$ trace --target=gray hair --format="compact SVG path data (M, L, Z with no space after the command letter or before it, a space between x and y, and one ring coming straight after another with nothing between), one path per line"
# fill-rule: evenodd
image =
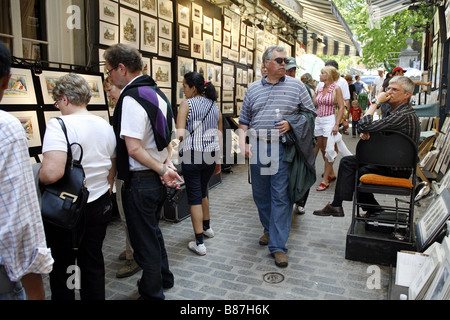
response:
M79 106L89 103L91 99L92 95L91 93L92 91L87 81L81 76L74 73L70 73L59 78L56 82L56 84L53 89L53 97L54 101L61 100L62 96L66 96L68 100L72 105Z
M273 51L282 52L286 53L286 51L284 47L280 46L277 46L273 45L275 46L269 46L264 53L262 57L263 61L263 65L266 60L271 61L273 56Z
M405 76L394 76L389 82L389 84L394 83L401 85L404 91L406 92L410 92L411 94L414 92L415 86L414 82L409 78Z
M117 68L120 63L124 64L128 68L130 72L134 72L142 70L143 64L140 54L138 50L130 46L123 44L119 43L108 48L104 53L104 57L113 68Z

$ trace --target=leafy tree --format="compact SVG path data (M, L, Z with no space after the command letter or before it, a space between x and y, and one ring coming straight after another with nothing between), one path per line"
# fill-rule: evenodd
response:
M371 25L366 0L333 0L351 30L361 44L363 53L361 60L368 68L374 68L383 63L386 68L391 69L391 63L390 54L400 52L405 45L406 39L410 37L419 42L422 41L423 34L419 32L411 32L411 26L424 26L432 19L433 13L433 7L420 6L420 9L415 11L408 10L404 10L392 15L385 17L380 20L373 26Z

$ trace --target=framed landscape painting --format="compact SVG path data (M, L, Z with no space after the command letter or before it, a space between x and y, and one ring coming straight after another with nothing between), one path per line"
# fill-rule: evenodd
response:
M4 91L4 95L2 100L0 104L5 105L33 105L37 104L36 96L31 70L27 69L11 68L11 77L8 84L8 88Z

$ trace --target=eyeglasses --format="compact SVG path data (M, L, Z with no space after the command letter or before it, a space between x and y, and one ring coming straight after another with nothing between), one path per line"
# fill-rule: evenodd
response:
M287 65L288 61L287 58L276 58L272 60L276 61L278 64L282 64L284 61Z
M55 100L54 105L54 107L58 108L58 102L61 100Z
M109 77L111 75L112 71L118 68L118 66L116 66L116 67L110 70L106 69L106 75Z
M395 92L399 92L400 90L401 89L391 87L387 87L387 91L393 90L391 91Z

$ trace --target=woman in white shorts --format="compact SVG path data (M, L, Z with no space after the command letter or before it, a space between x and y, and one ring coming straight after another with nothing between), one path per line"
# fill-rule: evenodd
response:
M315 149L315 156L317 157L319 150L322 152L325 164L324 174L321 182L316 190L318 191L322 191L328 188L329 184L335 177L331 176L333 173L333 162L330 163L325 157L325 153L328 137L332 134L334 135L338 133L339 128L339 124L344 112L344 101L341 89L336 84L336 82L339 78L339 73L334 67L326 66L321 70L320 81L324 82L324 86L318 89L315 99L315 103L317 106L317 116L315 122L315 135L317 139L317 143ZM339 107L337 116L335 112L335 105L336 103Z

